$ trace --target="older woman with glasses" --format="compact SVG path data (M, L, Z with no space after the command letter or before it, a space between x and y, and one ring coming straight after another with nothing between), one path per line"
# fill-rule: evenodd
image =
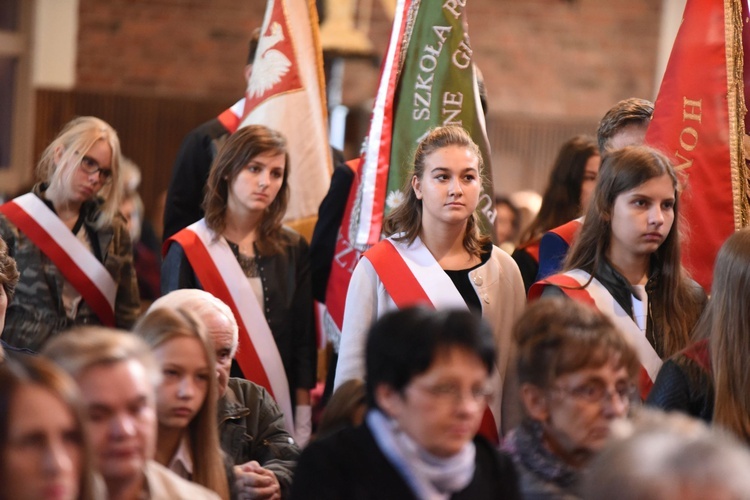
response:
M507 436L502 448L511 454L520 475L520 488L524 498L545 498L574 499L582 469L603 446L609 435L611 422L628 414L632 398L637 398L636 379L640 367L637 354L626 339L602 313L587 305L559 298L541 300L529 307L516 325L515 335L519 351L517 368L525 417L524 422Z
M490 392L489 377L495 358L492 330L486 322L467 311L406 308L384 315L371 327L366 346L366 394L369 410L362 425L352 429L345 429L312 443L303 453L298 464L292 489L292 498L339 499L489 499L518 497L516 474L508 457L499 454L483 437L476 436Z
M120 147L116 132L106 122L94 117L79 117L68 123L45 150L37 167L37 175L40 181L31 192L0 206L0 236L7 243L10 256L15 258L21 274L14 296L7 310L4 340L13 346L38 351L47 340L61 331L78 324L100 324L128 329L133 325L140 308L140 304L132 257L132 248L124 220L118 211L121 183L119 168Z

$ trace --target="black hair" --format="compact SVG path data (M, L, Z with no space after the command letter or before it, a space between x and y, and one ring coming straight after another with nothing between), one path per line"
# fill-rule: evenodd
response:
M371 408L378 408L375 398L375 390L379 385L384 384L399 392L403 391L414 377L427 371L435 360L439 353L451 348L463 349L476 355L483 363L489 375L494 364L496 351L491 327L482 319L465 310L449 310L437 311L420 307L403 309L383 315L371 328L368 337L366 351L366 391L368 403Z

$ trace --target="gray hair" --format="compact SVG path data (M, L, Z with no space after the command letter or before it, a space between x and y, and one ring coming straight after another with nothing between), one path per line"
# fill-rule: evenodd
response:
M222 301L208 292L198 289L179 289L171 292L161 297L152 303L147 312L147 314L157 309L163 308L174 309L183 309L193 311L204 323L206 320L206 316L210 314L219 314L227 318L231 324L232 334L232 357L234 357L238 346L239 332L237 321L230 307Z
M691 498L700 498L707 492L722 492L716 498L739 499L750 499L750 453L732 436L716 428L708 428L704 423L681 414L641 409L632 422L619 422L613 429L612 440L593 462L584 482L583 499L634 500L644 499L665 500Z

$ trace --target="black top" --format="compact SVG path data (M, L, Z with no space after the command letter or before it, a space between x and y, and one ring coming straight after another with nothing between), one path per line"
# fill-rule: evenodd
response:
M484 246L481 256L481 262L472 268L460 270L445 270L445 272L454 284L460 294L469 308L471 312L480 317L482 313L482 308L480 300L471 282L469 274L472 270L476 269L487 263L491 255L493 246L491 242Z
M173 167L171 180L168 188L165 206L163 237L165 241L171 236L189 225L203 218L204 214L201 206L204 198L204 188L207 183L211 165L221 144L228 136L229 132L217 118L213 118L194 129L185 137L181 145Z
M292 500L374 500L379 499L416 500L415 495L399 473L381 451L367 425L363 424L356 428L343 430L311 444L304 450L298 463L292 487ZM476 469L471 482L465 489L451 496L452 500L520 499L517 474L510 458L494 449L484 438L478 436L474 440L476 447Z
M708 423L712 421L714 405L714 388L710 375L693 360L683 354L679 353L664 363L646 400L647 405L659 408L665 411L678 411L703 420Z
M516 248L511 256L517 264L521 274L526 293L528 293L529 289L536 281L539 265L538 261L527 251L523 248Z

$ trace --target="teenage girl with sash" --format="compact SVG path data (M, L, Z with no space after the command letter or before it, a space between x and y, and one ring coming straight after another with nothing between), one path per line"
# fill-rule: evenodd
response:
M689 278L680 261L679 206L678 181L674 170L666 156L646 146L630 146L605 155L595 192L579 236L566 261L563 273L552 276L533 285L529 293L529 299L544 295L563 295L595 305L611 319L619 329L630 337L637 349L643 370L641 374L641 394L644 398L654 381L664 359L687 346L691 331L702 311L706 298L700 286Z
M308 245L302 236L281 224L290 195L288 182L289 164L286 141L281 134L264 126L255 125L242 128L231 135L216 157L210 173L204 203L206 217L174 235L165 244L166 255L162 267L162 293L183 288L201 288L211 293L230 306L238 321L240 335L234 375L252 380L269 390L285 414L288 429L303 443L309 438L311 417L310 390L316 383L317 357L308 251Z
M14 297L8 308L3 339L13 346L38 351L49 338L74 325L99 324L130 329L141 309L132 257L132 247L124 219L118 212L121 189L120 162L120 144L116 133L106 122L94 117L80 117L69 122L45 150L37 167L37 176L41 181L31 192L0 206L0 235L7 243L10 255L15 259L21 274Z
M750 442L750 366L747 361L750 356L750 310L747 305L750 292L750 229L746 228L731 235L719 250L714 268L711 298L695 330L696 342L667 361L659 374L646 403L668 411L677 410L719 425L732 432L746 442Z
M588 136L575 136L563 144L554 163L538 214L521 236L519 245L512 255L519 267L527 290L535 282L539 267L539 247L541 238L546 232L581 216L586 210L595 186L601 160L595 141Z
M156 388L156 400L158 427L155 460L183 478L192 481L217 493L223 500L228 500L230 490L222 453L219 442L217 418L217 388L216 367L213 343L203 323L193 314L182 309L156 309L147 313L135 326L134 331L151 347L162 374L161 382Z
M520 417L515 380L511 375L515 349L512 340L512 326L525 304L523 283L517 267L510 256L492 244L488 237L480 233L476 211L482 186L483 164L480 151L467 132L460 127L440 127L429 133L417 147L412 175L402 191L404 200L386 219L384 227L387 238L371 248L355 268L347 294L335 384L336 388L347 380L364 377L364 350L367 332L371 324L386 312L421 303L437 309L456 308L468 309L488 320L492 327L498 350L494 380L495 396L490 403L496 431L513 427Z

